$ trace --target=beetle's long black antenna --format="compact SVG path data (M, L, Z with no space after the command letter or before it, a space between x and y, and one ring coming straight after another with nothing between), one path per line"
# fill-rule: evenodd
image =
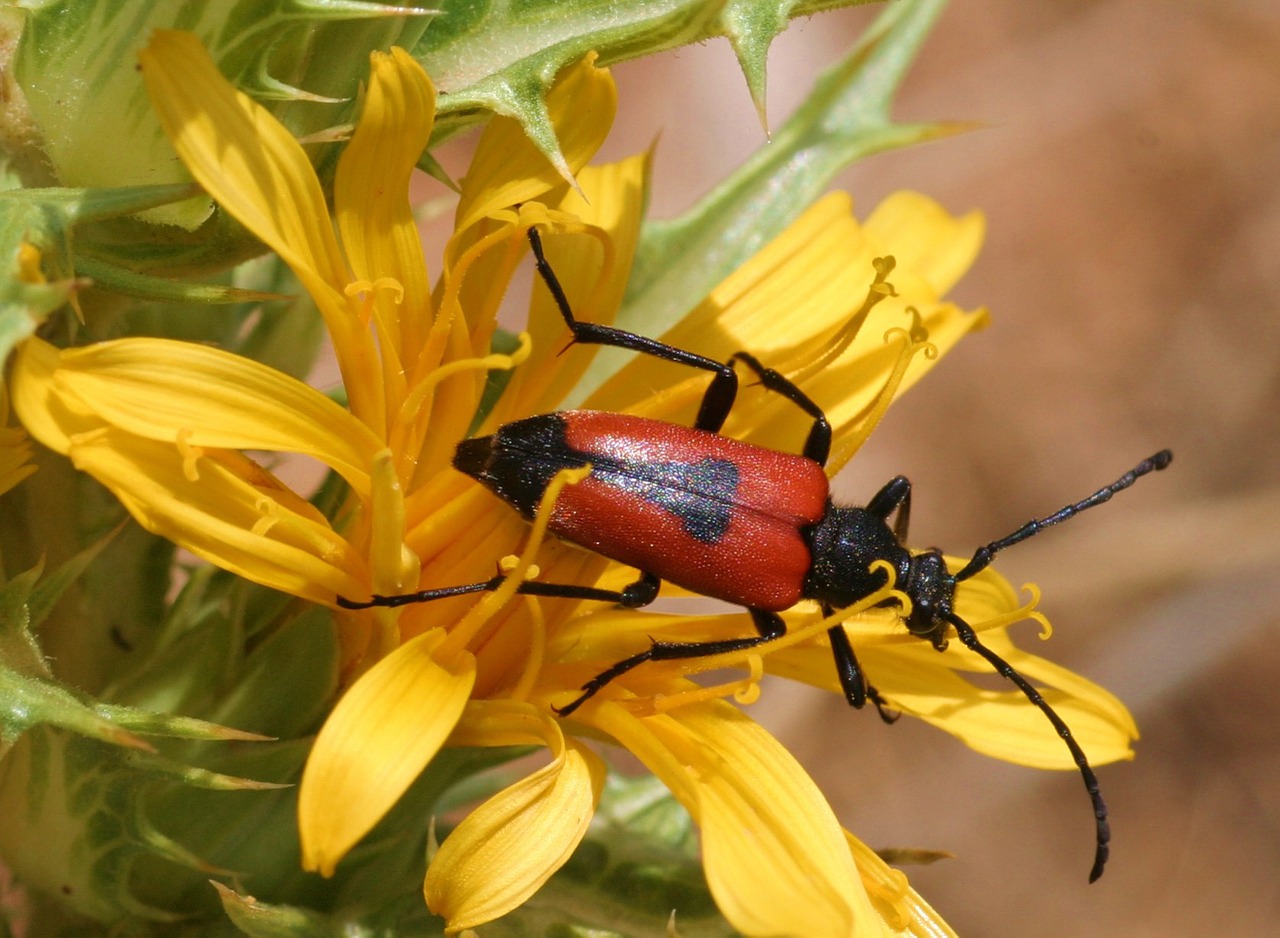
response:
M987 660L1000 675L1015 684L1029 700L1042 711L1067 746L1080 773L1091 801L1095 819L1096 841L1095 860L1089 876L1089 883L1095 882L1102 874L1109 855L1110 830L1107 809L1100 792L1099 784L1086 756L1067 725L1033 685L1001 657L981 643L972 627L955 613L947 613L945 617L955 629L961 642L969 649Z
M1082 501L1069 505L1046 517L1030 521L1011 534L978 549L968 564L955 575L955 581L962 581L971 577L987 567L997 552L1032 537L1047 528L1067 520L1085 510L1104 503L1117 493L1132 486L1140 477L1167 467L1172 461L1172 454L1167 448L1146 459L1111 484L1100 489Z

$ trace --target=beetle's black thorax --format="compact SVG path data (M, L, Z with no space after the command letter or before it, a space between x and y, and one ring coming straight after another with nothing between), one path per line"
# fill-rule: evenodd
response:
M830 505L824 517L807 532L812 555L812 565L805 584L805 596L836 608L849 606L881 588L886 582L885 573L869 569L877 559L889 563L896 572L898 584L902 584L910 573L910 554L882 519L862 508Z
M940 551L932 550L913 555L899 540L885 520L863 508L831 505L822 520L807 531L812 557L812 565L805 583L805 596L835 608L850 606L886 585L884 571L870 569L875 560L887 562L896 572L895 586L912 599L912 613L903 620L911 633L930 639L937 648L945 645L944 635L955 589L955 579L948 573Z

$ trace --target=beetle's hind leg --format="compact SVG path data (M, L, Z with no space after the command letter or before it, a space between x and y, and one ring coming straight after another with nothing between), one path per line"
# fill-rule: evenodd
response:
M532 226L527 233L534 257L536 268L571 333L573 342L621 348L649 355L656 358L712 372L713 378L703 398L695 424L695 428L715 433L720 430L736 399L738 379L732 363L723 363L635 333L607 325L577 320L565 293L545 255L540 233Z
M609 602L628 608L638 608L650 604L657 596L661 583L657 576L645 572L636 581L618 591L574 584L545 583L531 580L520 583L517 589L518 594L544 597ZM378 607L392 607L429 602L461 595L496 591L506 580L505 574L499 574L486 581L450 587L428 589L402 594L383 595L375 594L368 600L353 600L340 596L335 601L340 608L356 610Z
M793 382L779 371L765 366L754 356L741 350L730 357L730 363L741 362L753 371L762 385L769 390L779 394L798 407L814 420L801 455L825 466L831 448L832 430L829 421L821 407Z
M748 610L759 634L755 636L699 642L654 642L649 649L622 660L599 674L582 686L582 694L564 707L555 709L560 716L568 716L612 681L646 662L695 659L750 649L781 637L786 633L785 623L776 613L753 608Z

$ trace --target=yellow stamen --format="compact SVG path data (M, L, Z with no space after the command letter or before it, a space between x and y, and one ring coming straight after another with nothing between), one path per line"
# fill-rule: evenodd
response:
M405 546L405 507L403 489L394 467L394 457L390 449L384 449L375 456L371 473L371 529L370 566L373 577L372 592L386 595L403 592L409 583L416 582L420 571L420 559Z
M601 300L616 277L617 257L614 239L609 233L599 226L583 222L578 216L550 209L539 203L528 203L520 207L518 224L522 233L536 226L543 234L584 234L593 238L601 247L601 260L600 271L589 296L583 304L584 309L593 309L602 305Z
M349 298L357 299L359 303L358 320L363 327L368 327L376 304L377 292L382 291L390 291L394 294L393 303L399 305L403 300L404 288L400 281L392 277L380 277L373 281L360 279L350 282L344 289L344 294Z
M852 317L837 333L834 340L818 358L789 375L794 382L801 385L827 368L843 354L856 338L874 307L887 298L899 295L887 278L897 264L895 258L890 255L872 260L875 275L862 304Z
M886 881L878 880L868 883L864 880L873 901L892 930L906 932L914 924L915 918L906 902L910 889L908 878L902 871L889 867Z
M509 695L511 700L524 702L529 699L532 689L540 674L545 657L546 643L546 626L540 603L535 596L525 596L525 604L529 614L530 633L528 646L521 674ZM527 572L530 578L536 575L534 571L537 567L531 566Z
M252 525L250 531L253 536L265 538L269 531L277 525L279 519L270 513L271 506L264 500L259 500L256 506L262 513Z
M17 276L19 281L29 284L46 284L47 280L41 266L41 253L39 249L25 241L19 244L17 255Z
M621 698L618 703L637 716L648 717L706 701L733 696L736 702L743 705L749 705L757 701L761 693L759 683L763 675L763 659L759 653L747 656L745 663L750 671L746 676L737 680L670 694L660 694L650 697Z
M431 403L430 396L441 382L452 376L473 371L512 370L527 360L532 350L531 338L527 332L523 332L518 336L519 347L509 354L493 353L484 356L460 359L434 369L414 386L401 408L400 420L407 423Z
M440 312L433 323L430 337L423 350L423 356L436 347L448 333L454 319L463 316L460 294L469 269L482 255L500 245L505 245L509 256L491 285L493 291L489 296L477 297L476 309L468 319L468 323L475 320L488 321L487 310L498 309L509 278L508 264L512 268L524 246L515 236L518 232L513 219L509 222L503 217L504 226L480 238L466 248L456 260L450 260L450 250L454 248L452 241L446 251L446 263L442 274L443 286L440 301ZM423 367L425 358L419 357L419 367Z
M853 431L844 438L833 452L827 463L828 474L833 474L845 465L871 434L890 405L914 357L922 352L929 358L937 357L937 348L926 341L918 341L908 330L894 329L885 334L886 344L899 339L902 345L893 369L875 398L864 412L855 422Z
M749 672L744 685L734 692L735 701L743 706L753 704L758 700L761 693L759 683L764 674L763 659L761 655L753 655L748 657L746 662Z
M1041 597L1041 593L1037 585L1033 583L1023 584L1023 589L1030 593L1030 598L1025 604L1005 614L992 619L985 620L973 626L983 630L995 628L1003 628L1028 619L1038 622L1041 627L1038 637L1042 640L1046 640L1051 637L1053 630L1048 618L1036 609Z

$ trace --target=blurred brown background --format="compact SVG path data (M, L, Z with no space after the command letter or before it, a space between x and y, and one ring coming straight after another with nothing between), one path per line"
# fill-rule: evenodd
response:
M914 481L913 542L963 553L1098 487L1163 445L1176 451L1174 468L1066 527L1002 555L1000 567L1013 582L1038 581L1057 634L1041 651L1107 686L1133 708L1143 733L1136 761L1100 770L1114 828L1113 860L1104 879L1088 887L1093 828L1077 774L1044 773L979 757L945 735L905 719L891 728L827 695L775 685L752 710L794 747L851 829L874 846L925 846L953 851L959 859L911 872L913 882L964 936L1189 936L1275 933L1280 909L1280 641L1280 470L1280 12L1271 0L1200 2L956 0L944 15L898 101L900 119L980 119L986 130L863 162L841 180L863 213L895 188L928 192L955 212L983 208L990 230L980 262L954 295L965 305L989 305L994 326L967 341L895 409L841 482L848 499L862 501L897 471ZM622 109L607 155L635 152L661 131L653 215L678 212L762 142L758 123L726 42L617 67ZM797 21L775 44L770 67L770 114L781 123L823 66L843 55L877 11L872 7Z

